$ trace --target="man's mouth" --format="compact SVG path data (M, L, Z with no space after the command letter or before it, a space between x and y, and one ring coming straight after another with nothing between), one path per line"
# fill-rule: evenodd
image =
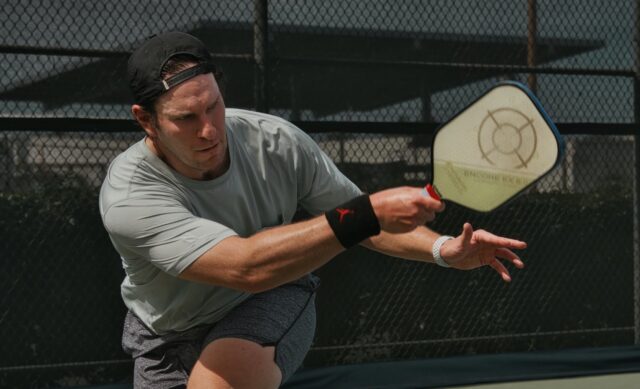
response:
M218 145L216 144L209 146L203 148L195 149L196 152L204 152L209 151L216 147Z

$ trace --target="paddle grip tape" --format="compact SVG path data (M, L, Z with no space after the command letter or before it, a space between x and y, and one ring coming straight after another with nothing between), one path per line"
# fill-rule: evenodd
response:
M343 247L348 248L353 246L365 239L372 236L378 235L381 231L379 222L373 209L370 199L368 195L361 195L325 213L326 218L330 226L336 237Z

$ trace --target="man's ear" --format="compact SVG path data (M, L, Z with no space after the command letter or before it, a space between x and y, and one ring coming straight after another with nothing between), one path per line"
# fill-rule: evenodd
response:
M137 104L131 106L131 111L135 119L143 129L149 138L154 139L157 135L155 124L151 113L146 110L141 106Z

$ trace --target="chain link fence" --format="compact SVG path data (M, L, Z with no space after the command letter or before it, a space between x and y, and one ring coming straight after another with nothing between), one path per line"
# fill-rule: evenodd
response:
M73 386L129 380L132 363L119 347L124 308L118 292L124 273L99 218L97 194L110 160L143 136L130 121L125 66L129 51L150 34L171 30L189 31L204 40L225 72L227 105L267 111L296 122L313 137L345 173L367 192L398 185L421 185L429 181L431 131L496 82L508 78L530 84L566 137L567 149L562 165L535 187L499 211L483 216L450 204L431 226L440 232L456 235L464 222L527 241L530 247L521 254L528 267L513 273L513 283L506 285L491 271L458 272L395 259L354 247L318 271L323 281L318 298L318 330L314 345L305 362L306 367L472 354L630 345L639 339L636 297L638 293L635 186L637 182L634 49L636 3L632 1L381 1L140 1L135 3L113 0L97 4L73 1L5 1L0 8L0 66L5 76L0 80L0 244L5 269L0 275L0 387Z

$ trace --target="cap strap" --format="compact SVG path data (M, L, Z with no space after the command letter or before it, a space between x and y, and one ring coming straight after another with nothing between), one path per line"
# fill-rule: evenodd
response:
M212 64L206 63L201 63L180 72L176 74L165 80L162 80L162 84L165 90L166 91L177 85L198 75L213 72L215 68Z

